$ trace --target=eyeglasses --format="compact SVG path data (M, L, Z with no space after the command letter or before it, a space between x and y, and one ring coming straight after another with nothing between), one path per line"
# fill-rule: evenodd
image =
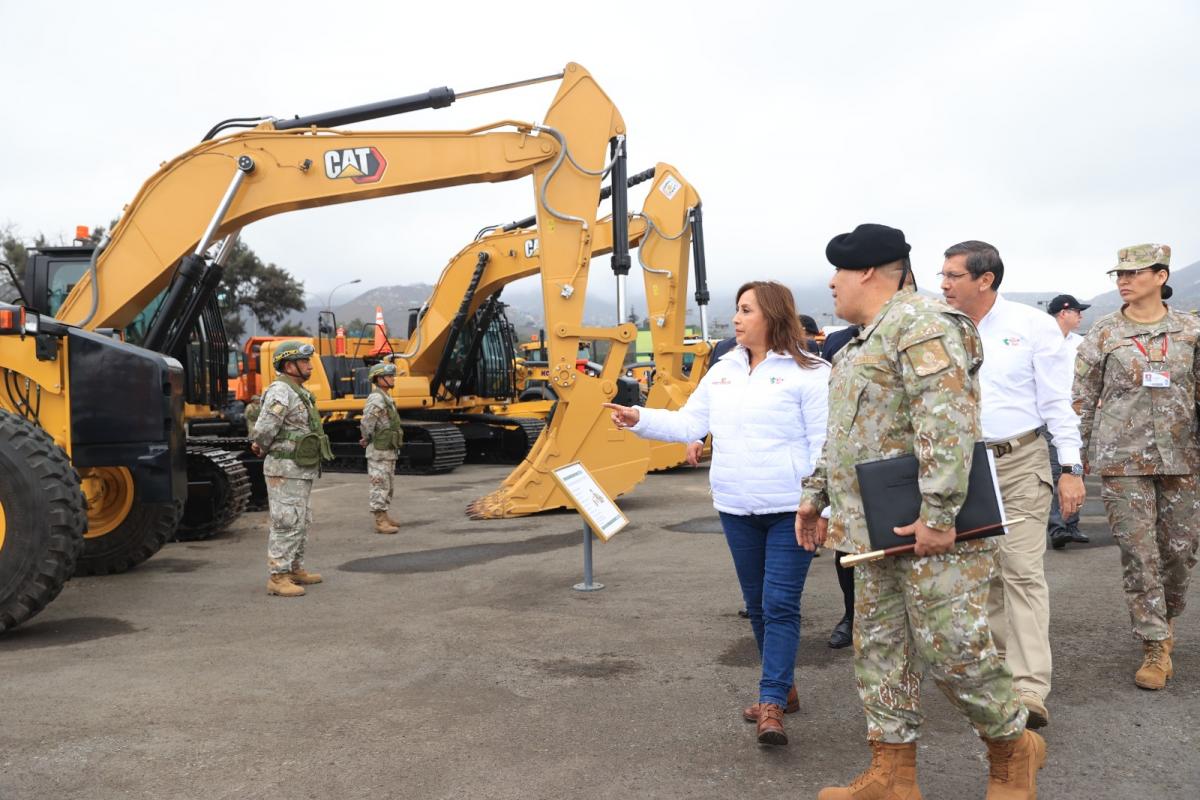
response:
M1106 273L1114 282L1119 282L1125 279L1131 279L1139 274L1157 269L1153 266L1129 270L1116 269L1111 270Z
M935 275L936 278L952 281L956 281L971 274L968 272L957 272L959 273L952 272L938 271Z

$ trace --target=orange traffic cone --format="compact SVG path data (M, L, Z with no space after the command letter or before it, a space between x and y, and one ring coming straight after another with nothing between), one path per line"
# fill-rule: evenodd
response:
M374 338L374 344L370 355L378 355L390 352L391 348L387 338L385 323L381 306L376 306L376 312Z

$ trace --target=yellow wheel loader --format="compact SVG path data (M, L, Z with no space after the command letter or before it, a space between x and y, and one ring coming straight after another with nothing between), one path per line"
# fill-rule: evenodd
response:
M182 423L182 367L173 359L44 317L21 307L0 304L0 633L35 615L57 595L71 574L121 572L153 555L174 531L186 492Z

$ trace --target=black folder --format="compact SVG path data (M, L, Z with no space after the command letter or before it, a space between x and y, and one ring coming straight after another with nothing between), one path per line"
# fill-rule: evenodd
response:
M912 524L919 516L922 503L918 480L918 462L915 455L907 455L859 463L856 468L872 550L913 543L914 537L896 535L892 529ZM956 530L962 532L994 525L998 527L979 533L979 537L1003 535L1003 510L984 442L977 442L974 448L966 500L955 521Z

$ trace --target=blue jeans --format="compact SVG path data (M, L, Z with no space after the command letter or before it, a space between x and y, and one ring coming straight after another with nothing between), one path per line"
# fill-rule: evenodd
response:
M797 545L794 530L795 512L758 515L737 515L719 512L762 662L759 701L785 707L787 695L794 682L794 668L800 637L800 599L813 554Z

